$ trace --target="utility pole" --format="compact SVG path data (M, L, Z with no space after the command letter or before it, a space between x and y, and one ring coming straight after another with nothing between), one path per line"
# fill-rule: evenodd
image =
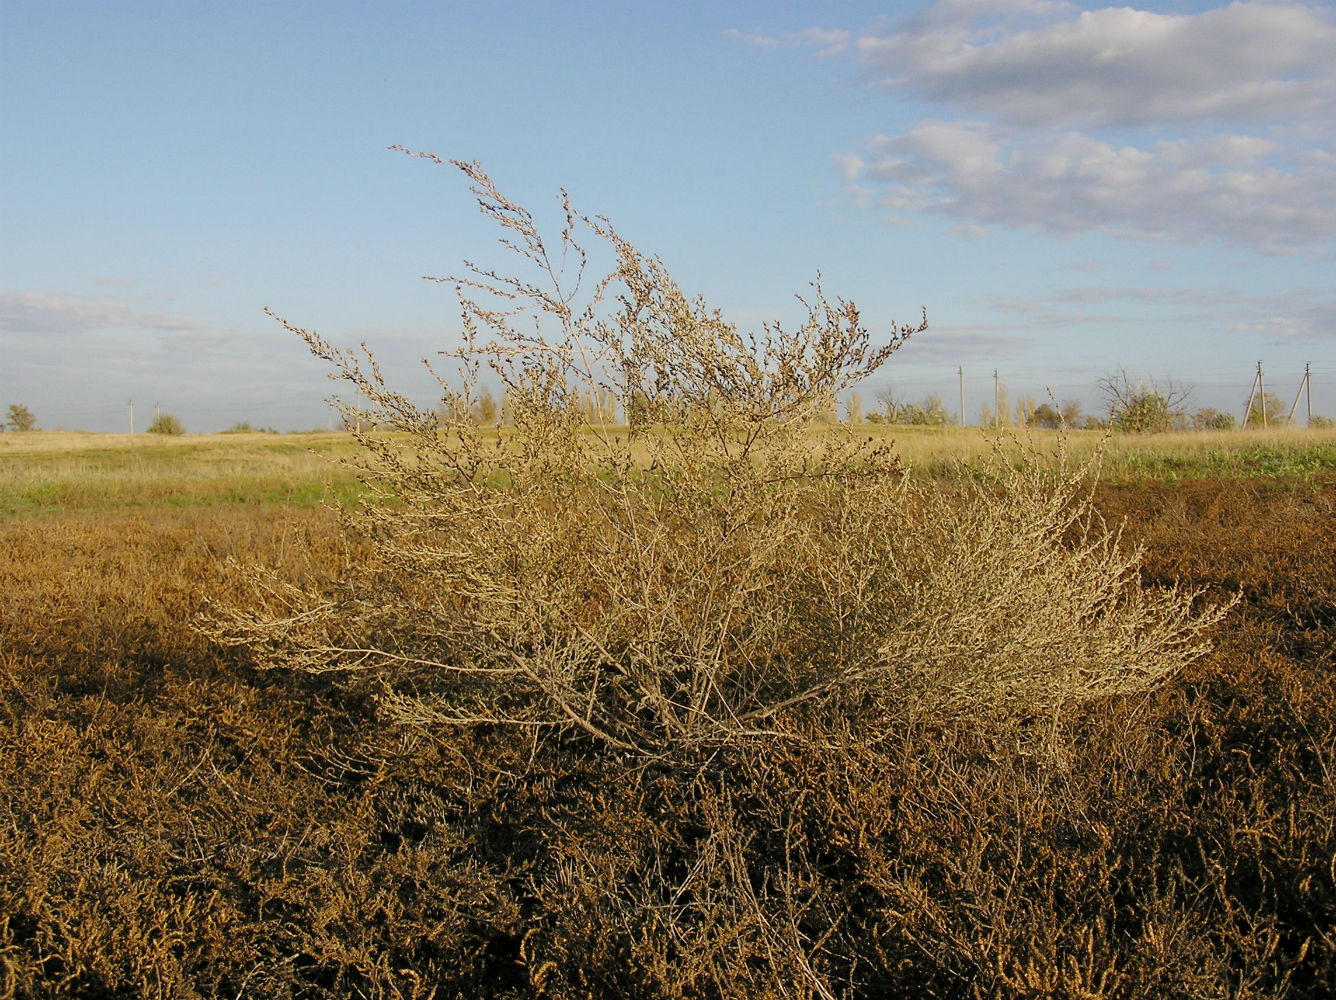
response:
M958 367L959 386L960 414L960 426L964 427L966 424L966 420L964 396L963 367Z
M1259 360L1258 364L1257 377L1259 393L1259 398L1263 425L1264 429L1268 427L1268 419L1262 367L1262 362Z
M1286 426L1293 426L1293 419L1300 397L1304 394L1305 389L1309 387L1311 363L1306 363L1305 372L1300 386L1286 420ZM1311 427L1311 389L1309 389L1309 395L1308 418L1307 425Z
M155 424L160 420L160 404L155 401Z
M995 427L1000 429L1001 423L1000 402L999 389L998 372L995 368L993 375L994 383L994 407Z
M129 413L129 432L132 436L134 433L134 416L133 409L134 407L133 400L128 401Z
M1262 377L1262 362L1259 361L1253 383L1250 388L1250 393L1241 425L1241 429L1247 428L1252 409L1254 399L1257 397L1258 388ZM1263 402L1263 413L1265 422L1265 407Z

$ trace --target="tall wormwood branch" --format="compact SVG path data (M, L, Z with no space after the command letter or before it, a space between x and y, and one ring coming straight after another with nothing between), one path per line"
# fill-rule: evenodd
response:
M361 446L355 462L370 494L347 519L371 555L329 586L296 588L254 568L252 605L214 611L200 626L217 640L247 646L261 665L308 671L374 671L383 679L382 712L409 728L507 729L629 775L655 770L690 792L706 830L691 864L646 878L643 887L600 887L614 909L639 890L675 953L696 955L694 972L667 961L658 966L686 991L704 982L751 983L769 996L838 996L827 975L839 915L809 909L820 877L810 859L786 847L784 870L752 871L753 848L726 786L701 781L716 759L856 727L869 740L923 717L1017 718L1055 714L1072 704L1153 688L1200 654L1229 604L1197 607L1198 594L1140 587L1139 557L1095 516L1090 492L1099 460L1073 467L1065 454L999 447L993 461L936 483L909 476L888 447L820 422L839 394L872 374L928 322L891 326L876 340L853 302L827 297L820 275L800 302L806 318L794 329L772 322L747 332L677 286L663 261L640 252L604 218L580 215L562 192L563 227L551 242L478 164L401 151L461 170L517 272L470 262L462 276L434 279L456 290L460 343L429 365L441 389L438 407L426 410L388 387L371 351L347 351L280 318L366 405L343 411ZM585 278L591 255L583 240L611 257L611 270L590 285ZM563 860L553 885L574 885L583 875ZM548 961L530 971L539 988L557 967Z
M315 641L310 617L234 618L216 629L232 642L252 637L279 661L325 669L372 664L426 671L433 701L463 699L451 719L567 726L619 752L663 753L667 748L728 739L842 692L864 690L895 712L1001 706L1023 712L1155 685L1202 651L1222 608L1192 612L1193 594L1142 592L1134 576L1139 559L1090 517L1091 467L1069 468L1065 455L1002 459L954 493L910 479L887 450L836 429L817 430L817 417L838 393L869 376L926 323L893 326L877 344L854 303L826 296L820 275L801 302L807 317L795 330L773 323L746 333L676 285L662 260L640 252L605 219L580 215L562 192L563 228L550 247L530 213L506 197L479 164L404 151L462 171L482 213L502 229L501 246L522 265L516 275L475 264L453 279L464 333L459 348L444 353L440 410L422 410L387 386L372 353L339 350L315 333L281 321L367 402L361 471L379 491L356 515L375 542L376 563L349 585L357 599L334 604L310 594L311 615L325 609L346 642ZM500 386L506 428L486 432L474 419L481 385ZM611 250L613 268L582 297L588 238ZM285 627L303 655L279 654Z

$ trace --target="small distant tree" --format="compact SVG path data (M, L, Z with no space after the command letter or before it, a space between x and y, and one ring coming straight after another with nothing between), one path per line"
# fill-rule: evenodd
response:
M168 414L158 414L149 427L146 433L169 435L179 435L184 434L184 428L180 422L175 416Z
M478 396L471 406L471 416L475 423L485 426L491 426L497 424L500 410L494 396L488 388L484 387L479 392Z
M9 429L17 432L33 430L36 425L36 418L26 405L16 403L8 406L6 424Z
M945 426L949 421L949 416L939 394L931 392L920 401L902 406L897 415L896 423L922 426Z
M877 413L887 423L898 423L898 414L904 404L898 392L891 386L887 386L877 391L875 397L878 407Z
M853 424L863 423L864 418L863 407L861 397L857 392L851 392L848 397L845 404L846 416L846 422Z
M642 390L637 388L632 390L626 399L625 409L627 426L633 431L642 430L650 424L651 420L649 396Z
M1176 417L1182 417L1185 402L1191 397L1192 388L1169 381L1161 383L1145 380L1134 381L1121 369L1113 375L1100 379L1098 383L1109 409L1111 426L1118 431L1133 433L1160 433L1172 430Z
M1065 424L1063 414L1050 403L1043 403L1034 408L1028 422L1028 426L1046 429L1057 429Z
M1254 397L1248 410L1245 426L1250 428L1266 426L1288 426L1289 422L1288 412L1279 398L1271 393L1266 393L1259 397Z
M467 400L460 395L447 398L443 397L441 405L437 407L435 414L437 425L443 427L454 426L461 423L471 422L471 408ZM359 411L351 415L345 413L344 422L345 429L354 430L371 424L369 416Z
M1194 429L1203 431L1212 430L1231 430L1237 428L1238 424L1237 419L1233 413L1218 411L1212 408L1203 408L1196 411L1192 418L1192 425Z
M1011 426L1011 415L1008 390L1005 383L998 382L996 386L995 399L996 407L987 403L981 404L979 412L979 427L1007 427Z
M585 390L578 394L578 410L582 421L586 424L595 424L597 420L597 405L593 390Z
M929 426L941 426L952 421L938 393L929 393L917 402L910 402L890 385L878 390L875 397L878 404L879 422L906 425ZM872 415L868 415L865 419L872 421Z
M606 424L616 424L618 408L616 395L614 391L607 387L601 387L595 392L599 411L600 422Z
M517 402L513 393L508 387L503 387L499 404L499 425L509 427L514 427L514 408Z
M1017 404L1018 420L1023 416L1025 426L1045 429L1078 428L1086 425L1086 419L1083 413L1081 404L1077 401L1067 400L1060 402L1054 399L1036 406L1032 398L1027 396Z

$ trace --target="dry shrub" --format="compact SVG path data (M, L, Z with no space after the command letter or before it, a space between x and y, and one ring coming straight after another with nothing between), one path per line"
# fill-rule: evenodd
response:
M372 492L347 524L372 553L335 586L303 587L255 569L253 604L215 607L201 625L216 641L247 648L259 664L318 673L376 671L383 712L419 732L494 739L507 760L528 749L527 798L467 808L501 810L528 887L518 955L530 987L550 995L831 996L884 980L959 996L948 975L1016 990L1053 988L1050 973L1001 967L979 921L1045 858L979 856L981 889L914 849L892 849L900 834L881 821L809 810L824 775L809 762L828 754L835 768L892 762L905 732L978 730L970 754L1001 744L1003 756L1047 738L1044 767L1060 767L1059 720L1093 700L1151 690L1200 654L1229 601L1194 608L1195 593L1139 586L1138 559L1091 512L1091 467L1034 452L958 475L954 490L912 481L887 450L837 429L811 430L840 391L872 374L917 327L897 327L888 345L874 347L855 307L814 287L801 328L745 334L676 287L661 261L641 255L604 220L577 215L563 198L566 225L552 254L532 219L473 164L456 163L529 271L514 279L478 266L456 284L465 334L437 409L422 410L386 385L372 355L349 353L284 322L364 397L361 471ZM973 766L945 824L999 814L1017 786L975 791ZM510 428L488 432L469 417L486 382L500 383ZM611 250L616 265L581 298L585 231ZM893 794L870 769L847 789L872 807ZM613 424L589 398L615 399L630 425ZM997 822L1024 839L1030 828L1008 812ZM959 830L983 852L991 834ZM1029 921L1027 937L1063 927Z
M1141 591L1134 576L1139 557L1089 518L1088 469L1033 453L1018 462L999 458L955 497L911 482L886 448L837 430L814 436L811 429L839 392L873 373L916 328L896 327L889 343L875 348L854 304L826 298L818 281L797 332L772 325L748 335L679 290L660 261L641 254L603 220L578 216L563 197L566 224L552 255L528 212L508 201L476 164L456 163L529 271L516 278L474 265L456 284L465 334L438 410L421 410L386 386L374 359L338 350L314 333L287 325L371 403L361 468L375 493L357 512L355 527L374 541L375 559L335 594L266 585L268 609L218 614L212 635L254 647L269 663L313 670L399 668L432 678L433 689L394 696L400 716L420 724L495 724L581 730L606 748L650 757L684 746L770 735L778 712L855 689L882 701L891 715L913 707L1048 712L1070 701L1151 688L1204 650L1203 634L1225 611L1221 605L1194 612L1191 593ZM487 433L470 418L484 376L501 383L513 432ZM587 253L576 237L583 229L613 251L614 268L581 297ZM631 417L629 429L589 417L590 397L616 399Z

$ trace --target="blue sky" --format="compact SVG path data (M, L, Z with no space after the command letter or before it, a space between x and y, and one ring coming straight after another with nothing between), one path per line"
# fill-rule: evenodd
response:
M286 430L325 426L333 386L303 345L263 314L265 307L340 344L369 343L395 383L428 404L431 388L416 360L453 345L460 325L451 291L420 276L458 272L465 258L505 265L459 174L388 150L392 143L481 163L512 198L554 223L563 185L583 212L607 215L640 249L662 256L679 283L743 325L798 316L794 299L821 270L827 291L857 301L874 333L927 310L931 327L904 347L862 393L868 401L888 386L904 400L935 391L957 410L957 368L964 370L968 420L991 398L994 369L1015 397L1052 391L1098 409L1097 379L1115 372L1194 385L1193 405L1242 411L1258 360L1287 407L1311 361L1315 412L1336 413L1336 19L1332 4L1144 2L1136 9L1035 0L944 0L938 3L252 3L79 3L0 1L0 404L26 403L43 427L123 431L133 398L140 428L156 403L194 431L220 430L242 420Z

